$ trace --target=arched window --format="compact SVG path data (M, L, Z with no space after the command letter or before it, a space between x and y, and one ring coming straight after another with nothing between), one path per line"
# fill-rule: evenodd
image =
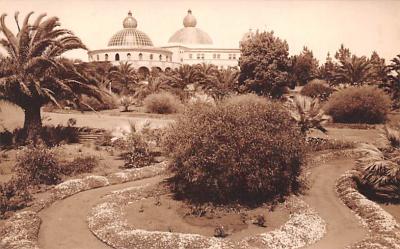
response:
M116 54L115 55L115 61L119 61L120 59L120 57L118 53Z
M127 55L127 60L131 60L131 54L129 52Z
M150 54L149 58L151 59L149 60L153 60L153 54Z
M97 61L101 60L100 59L98 53L96 57Z
M162 59L162 55L160 53L159 58L160 62Z
M108 61L108 54L105 54L105 61Z
M143 58L143 54L141 53L139 53L139 60L142 60Z

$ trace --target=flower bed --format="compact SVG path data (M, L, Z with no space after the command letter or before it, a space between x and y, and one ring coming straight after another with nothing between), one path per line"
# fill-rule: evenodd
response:
M115 248L129 248L133 249L140 248L189 248L193 249L200 248L226 249L231 248L239 249L243 248L299 248L314 243L323 237L326 230L325 223L308 205L296 197L292 197L286 204L292 212L289 220L282 226L279 229L269 232L247 237L239 241L233 241L229 239L223 239L194 234L187 234L170 232L152 231L148 231L140 229L135 229L134 225L128 224L124 219L123 208L129 203L153 196L156 188L148 187L135 187L113 192L105 197L103 202L95 206L88 218L88 222L89 228L95 236L105 243Z
M37 242L40 225L41 221L36 212L29 211L26 211L15 214L12 218L9 219L0 233L0 248L14 249L29 248L35 249L39 249Z

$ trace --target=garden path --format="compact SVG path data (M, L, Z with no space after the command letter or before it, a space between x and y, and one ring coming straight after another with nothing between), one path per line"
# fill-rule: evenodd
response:
M335 182L344 172L354 167L354 159L338 159L330 161L312 169L310 178L311 182L311 187L304 199L310 206L314 208L325 221L327 225L327 232L321 240L306 248L311 249L334 249L343 248L356 242L361 240L367 236L367 229L363 228L355 215L351 212L349 208L344 205L339 198L335 190Z
M163 176L154 177L122 184L109 186L90 190L76 194L63 200L53 203L50 207L45 209L39 213L42 222L39 233L39 245L41 249L109 249L111 248L96 238L88 229L86 220L89 213L94 205L101 201L101 197L113 191L130 187L157 183L163 180Z

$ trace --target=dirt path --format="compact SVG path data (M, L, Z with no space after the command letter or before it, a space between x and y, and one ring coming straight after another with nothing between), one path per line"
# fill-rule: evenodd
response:
M151 178L117 185L100 188L79 193L63 200L55 203L48 208L39 213L42 220L42 223L39 234L39 244L41 249L110 249L110 248L98 240L89 230L87 226L87 216L93 206L100 201L100 198L111 191L133 186L138 186L146 184L150 184L159 182L164 178L161 176Z
M338 160L331 161L326 164L312 169L311 178L311 188L305 197L305 201L314 208L327 223L327 233L321 240L306 248L325 249L339 249L363 239L367 234L367 230L362 227L356 217L339 199L335 191L335 182L337 178L347 170L352 168L354 165L354 161L349 159L340 159Z

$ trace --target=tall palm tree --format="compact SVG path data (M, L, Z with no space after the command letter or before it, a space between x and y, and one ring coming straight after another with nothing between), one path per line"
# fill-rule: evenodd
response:
M395 108L400 106L400 55L398 55L390 61L392 62L388 67L388 73L389 71L388 78L388 84L387 89L391 94L395 104Z
M347 83L353 85L361 85L370 82L374 77L374 73L371 67L372 66L369 60L365 57L358 57L353 55L351 58L347 58L340 60L340 64L336 71L334 76L335 82L340 83Z
M18 11L15 15L15 19L18 29L16 34L10 31L5 22L6 14L3 14L0 18L0 31L4 34L4 38L0 40L0 44L7 52L7 57L2 59L2 63L5 63L5 74L1 75L0 82L0 99L14 103L23 109L25 114L24 127L25 132L28 139L36 139L42 126L41 115L41 107L45 104L51 102L59 105L57 100L63 99L67 99L80 103L80 94L84 94L93 96L100 100L102 99L102 93L97 86L80 75L75 68L73 63L59 57L66 52L75 49L87 49L79 38L74 35L70 30L59 28L60 25L58 17L52 17L45 19L45 14L39 15L33 24L28 21L33 13L32 11L27 15L21 25L18 23Z
M139 78L135 70L129 62L121 62L119 66L111 70L109 74L109 78L111 79L112 85L114 89L117 89L118 93L125 94L133 93L139 81Z

